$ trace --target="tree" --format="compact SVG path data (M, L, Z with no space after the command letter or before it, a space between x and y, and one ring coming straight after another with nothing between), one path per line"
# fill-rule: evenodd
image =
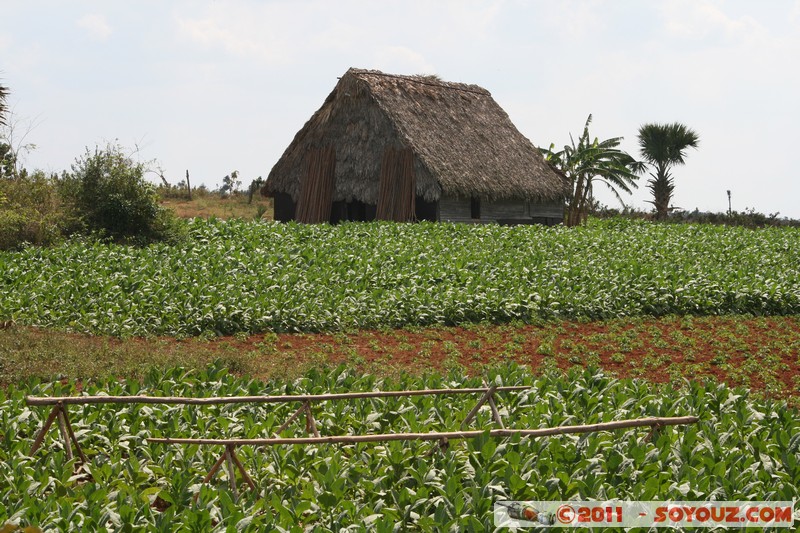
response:
M6 100L8 96L8 90L6 86L0 85L0 126L6 125L5 119L5 115L7 110Z
M145 165L134 161L117 144L108 144L104 149L96 148L93 154L89 150L72 165L72 172L64 174L61 181L62 197L72 206L75 218L79 220L84 230L122 242L143 243L164 240L174 240L180 238L181 229L172 212L162 207L154 186L144 180Z
M16 157L10 145L4 141L3 136L0 134L0 179L5 178L12 178L16 176Z
M241 186L241 180L239 180L239 172L235 169L230 175L226 175L223 179L223 184L220 188L220 193L224 196L228 194L235 194L238 190L239 186Z
M0 177L10 174L9 169L14 168L15 158L10 145L0 140ZM7 106L6 101L8 94L8 89L2 85L0 85L0 127L6 126L6 120L5 116L7 111Z
M572 187L567 208L566 226L575 226L585 222L588 215L589 206L593 198L593 186L596 181L604 184L623 202L618 189L631 194L631 188L637 188L638 174L644 170L644 164L618 148L623 138L617 137L601 141L596 138L590 140L589 127L592 120L591 113L587 119L583 133L576 144L570 133L570 145L565 145L563 150L554 153L554 143L547 149L540 149L546 160L571 181Z
M673 166L685 163L686 152L687 148L697 148L699 144L699 138L698 134L684 125L676 122L671 124L645 124L640 127L638 135L640 148L642 156L655 170L647 185L653 195L653 199L650 203L654 205L657 220L665 220L670 209L670 204L674 190L674 180L670 171Z
M35 122L18 118L13 111L6 107L0 111L0 177L14 179L24 178L27 174L24 164L25 155L36 149L36 144L25 141L37 125ZM2 101L0 107L3 107Z
M248 204L251 204L255 193L257 191L263 187L264 183L264 179L260 176L252 181L249 187L248 192Z

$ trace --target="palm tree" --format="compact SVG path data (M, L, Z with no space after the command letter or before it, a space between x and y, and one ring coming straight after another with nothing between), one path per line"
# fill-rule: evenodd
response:
M572 189L567 209L566 225L571 226L579 225L587 219L589 204L593 197L593 182L605 183L622 203L622 198L617 188L631 195L631 188L637 188L638 174L644 170L644 164L618 148L623 138L617 137L601 141L596 138L591 140L588 129L592 119L591 113L586 122L583 133L576 144L570 133L571 144L564 146L563 150L555 152L553 143L549 149L540 149L546 160L571 181Z
M699 137L697 133L680 123L665 124L653 124L641 125L638 135L641 152L644 159L655 168L655 174L651 173L652 178L648 182L648 187L653 195L653 204L656 211L656 219L663 220L667 217L674 188L674 181L670 171L672 166L685 163L686 152L687 148L697 148L699 141Z

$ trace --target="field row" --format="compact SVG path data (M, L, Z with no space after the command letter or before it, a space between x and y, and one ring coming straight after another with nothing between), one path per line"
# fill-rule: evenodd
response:
M800 418L783 404L751 399L746 391L719 385L687 383L679 389L628 380L616 380L594 369L536 375L519 366L501 366L487 372L485 379L507 385L529 384L530 390L502 394L499 405L509 427L534 428L652 416L699 415L699 424L663 429L646 440L646 429L542 438L479 439L451 443L448 449L432 453L432 443L395 443L313 447L287 446L258 449L241 448L239 452L259 491L245 491L241 502L233 503L224 473L202 488L200 481L218 456L220 449L147 444L148 436L264 437L272 433L297 406L237 405L203 407L114 405L72 406L69 412L88 458L91 479L74 476L54 430L34 458L26 456L32 439L48 411L24 406L24 394L59 395L78 393L74 384L30 384L0 392L0 521L58 529L124 529L125 524L160 530L271 530L302 531L317 525L319 531L368 528L390 532L397 524L423 529L491 530L494 500L626 499L723 500L796 500L800 495ZM192 374L182 370L152 371L140 382L112 380L85 385L84 393L119 395L139 394L187 396L285 394L481 386L481 379L454 372L419 378L404 375L389 381L340 368L323 372L314 371L292 382L244 380L215 367ZM313 408L322 435L455 430L477 398L458 396L331 402ZM490 413L483 409L472 427L490 428ZM300 435L303 421L285 431L284 435ZM199 490L199 503L191 501Z
M586 228L503 227L490 225L360 223L315 226L196 220L191 225L192 240L185 245L136 248L75 241L61 247L0 254L0 319L77 331L124 336L162 334L185 336L297 331L321 331L482 322L537 321L562 318L599 319L627 316L680 314L701 315L733 314L782 315L800 313L800 229L753 230L708 226L669 226L619 220L597 222Z
M373 330L319 334L262 334L208 339L196 337L179 340L167 337L120 339L18 326L0 330L0 387L37 377L43 380L64 377L88 380L116 376L141 377L151 365L201 368L218 359L234 372L264 379L293 379L309 369L344 364L353 369L382 376L393 376L405 371L416 374L461 369L471 374L482 372L486 365L515 362L538 372L548 369L566 370L573 367L595 365L619 377L638 377L658 382L708 378L731 385L744 385L754 393L785 399L800 407L800 317L713 317L671 316L656 318L626 318L592 322L554 321L536 325L507 324Z

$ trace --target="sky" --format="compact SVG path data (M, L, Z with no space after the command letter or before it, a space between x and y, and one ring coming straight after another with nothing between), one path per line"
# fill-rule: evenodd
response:
M220 186L224 176L237 169L245 187L256 177L267 175L299 129L321 105L348 67L376 69L395 74L436 74L444 80L476 84L488 89L519 130L537 146L562 146L581 134L589 113L593 138L625 137L621 147L638 159L637 131L642 124L680 122L700 134L699 148L687 152L686 164L675 168L673 205L686 210L727 211L729 189L733 208L800 219L800 175L796 137L800 108L800 0L410 0L298 0L294 1L214 0L61 1L4 0L0 25L0 82L9 88L15 143L36 145L24 154L26 167L60 173L87 150L116 141L175 185L189 171L192 185ZM650 210L646 174L632 196L623 195L627 205ZM614 208L620 203L600 186L596 197Z

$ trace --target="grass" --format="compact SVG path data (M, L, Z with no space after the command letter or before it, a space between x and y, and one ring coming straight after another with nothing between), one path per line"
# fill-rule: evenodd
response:
M186 198L174 197L163 198L161 204L175 212L179 218L206 218L230 219L235 218L249 220L260 219L273 220L273 199L254 195L252 202L248 203L248 195L240 193L228 196L224 196L213 193L195 193L191 201Z

